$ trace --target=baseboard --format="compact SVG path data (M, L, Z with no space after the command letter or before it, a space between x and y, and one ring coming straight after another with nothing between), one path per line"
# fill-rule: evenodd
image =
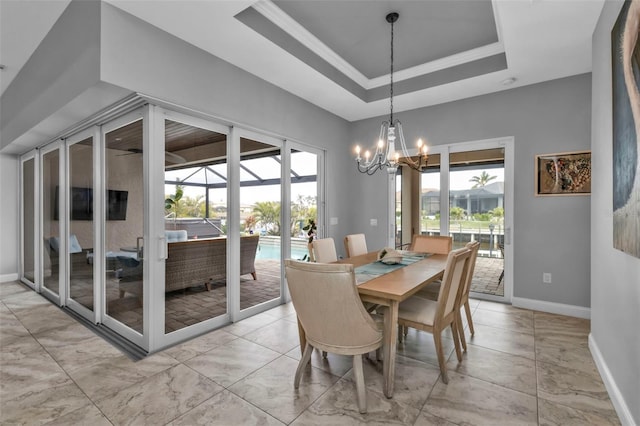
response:
M618 387L617 386L592 334L590 332L588 339L589 348L598 370L609 395L611 401L622 424L626 426L632 426L636 424L628 407Z
M590 319L590 308L578 306L538 300L525 298L513 297L512 300L512 306L517 307L562 315L563 315L587 319Z
M0 283L15 281L17 281L19 277L17 273L12 273L14 274L6 274L0 275Z

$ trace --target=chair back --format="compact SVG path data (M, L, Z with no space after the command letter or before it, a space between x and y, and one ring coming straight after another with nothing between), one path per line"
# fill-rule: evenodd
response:
M286 278L292 301L299 320L306 333L306 338L312 346L335 353L349 354L350 347L357 353L364 353L363 349L370 345L375 349L382 340L382 333L363 305L359 296L355 280L354 267L350 264L322 264L296 261L287 259L285 263Z
M410 249L412 251L439 254L448 254L452 249L452 245L453 241L451 236L441 236L419 235L414 235Z
M333 238L325 238L321 239L315 239L312 243L314 255L316 262L323 263L329 263L337 261L337 255Z
M464 284L468 268L471 255L471 250L465 247L451 251L448 256L447 262L438 297L438 305L436 313L435 323L454 312L461 294L460 290Z
M360 255L365 254L368 252L366 243L365 234L353 234L345 236L344 240L344 244L346 252L346 257L351 257Z
M480 245L480 241L468 242L465 247L471 250L471 255L467 272L463 285L461 292L462 298L468 298L472 281Z

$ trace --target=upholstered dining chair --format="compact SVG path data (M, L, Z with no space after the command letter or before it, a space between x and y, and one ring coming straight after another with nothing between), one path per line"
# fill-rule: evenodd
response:
M412 242L409 248L409 251L437 254L447 254L452 251L453 241L452 236L438 236L415 234L412 239ZM427 292L440 285L440 281L436 281L428 285L423 291ZM400 339L407 335L408 329L399 326L399 335ZM437 300L437 294L438 290L436 288L435 293L435 297Z
M346 257L351 257L360 255L368 253L366 241L365 234L352 234L345 236L344 240L344 244L346 252Z
M466 244L465 247L471 250L471 256L469 265L461 292L461 295L459 304L461 309L464 307L471 337L474 335L474 330L469 300L469 295L477 258L480 244L477 240ZM417 293L415 296L437 301L441 285L441 283L433 283ZM460 331L460 338L463 350L466 352L467 348L466 344L466 340L463 327ZM461 325L461 317L459 319Z
M313 240L312 245L313 247L314 257L317 263L329 263L337 261L337 255L333 238L329 238L317 239Z
M443 350L441 334L447 327L451 328L454 340L454 344L458 360L462 361L459 332L461 325L459 321L459 307L460 291L466 277L472 251L465 247L460 249L454 250L449 253L438 300L434 301L418 297L412 297L399 304L398 325L404 327L409 327L428 332L433 335L443 383L448 383L446 361Z
M429 253L440 254L448 254L452 249L453 241L451 236L442 236L420 235L414 235L409 250L412 251Z
M380 348L383 344L382 323L375 321L365 309L360 299L355 280L354 267L350 264L324 264L301 262L288 259L285 262L285 273L292 301L300 323L306 334L306 344L295 374L294 387L299 388L302 373L310 359L313 348L332 353L353 356L353 368L356 386L359 411L364 414L367 410L362 355Z

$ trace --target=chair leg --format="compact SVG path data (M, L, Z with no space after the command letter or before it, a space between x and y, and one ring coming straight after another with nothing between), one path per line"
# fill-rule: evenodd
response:
M294 383L294 388L297 389L299 388L299 385L303 371L309 362L313 349L313 347L308 343L306 343L303 355L300 361L295 374Z
M398 340L401 344L403 341L404 335L403 330L403 326L399 325L398 326Z
M467 352L467 347L466 340L463 323L462 321L462 317L460 313L460 309L458 309L456 315L456 321L458 325L458 332L460 336L460 341L462 345L463 352Z
M362 359L362 355L358 354L353 356L353 368L356 385L357 396L359 412L362 413L366 413L367 411L366 391L365 386Z
M456 355L459 362L462 362L462 354L460 346L460 337L458 332L459 326L457 325L457 321L455 317L454 316L454 320L451 324L451 328L453 336Z
M470 334L472 336L474 336L474 329L473 324L470 307L469 301L467 300L464 305L466 315L469 326Z
M446 361L444 355L440 333L434 331L433 336L434 338L434 342L436 349L438 360L441 372L442 380L445 384L448 384L448 378L447 374Z
M326 351L322 351L322 358L326 359L327 357L327 353Z

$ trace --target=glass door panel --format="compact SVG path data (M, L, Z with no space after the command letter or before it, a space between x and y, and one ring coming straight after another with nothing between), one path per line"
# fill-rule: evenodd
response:
M240 224L242 230L240 246L240 311L280 297L281 293L281 252L282 248L281 199L281 148L258 141L241 138L240 181Z
M420 227L419 225L420 234L433 235L440 235L441 231L440 216L441 212L440 203L441 179L440 166L440 154L431 154L429 157L428 167L421 173L420 186Z
M21 169L22 183L21 199L22 207L22 247L21 278L35 287L36 279L35 273L36 269L35 258L35 232L36 228L35 213L35 158L32 157L22 162L22 171Z
M459 248L471 241L477 241L481 243L476 269L476 272L471 291L498 296L504 296L504 283L502 277L504 266L504 178L505 174L504 149L491 149L450 153L450 219L449 234L454 238L454 248Z
M227 266L226 215L227 208L226 149L226 135L211 130L177 121L164 119L165 143L164 191L165 195L165 234L167 241L167 256L165 262L165 333L166 334L227 314Z
M144 249L143 245L144 225L144 200L143 157L142 153L143 139L143 120L139 119L105 132L104 138L105 148L105 166L104 209L103 213L105 220L104 247L105 277L105 314L139 333L143 334L143 283Z
M93 194L94 194L93 170L94 142L93 137L88 137L68 147L69 182L67 188L69 212L69 238L67 250L69 254L69 298L73 300L90 311L94 311L94 271L92 259L94 240Z
M42 225L43 246L42 251L42 283L45 288L55 295L59 294L61 270L63 272L62 264L65 258L64 254L61 250L63 246L60 240L60 224L63 216L59 201L62 196L60 185L60 151L58 147L50 151L44 151L41 160L41 175Z
M308 234L314 230L309 226L311 219L317 226L318 222L318 178L317 174L318 166L318 155L310 152L292 150L290 159L291 169L290 173L291 185L291 221L290 225L291 233L291 259L307 260L310 254L309 241L310 235Z

